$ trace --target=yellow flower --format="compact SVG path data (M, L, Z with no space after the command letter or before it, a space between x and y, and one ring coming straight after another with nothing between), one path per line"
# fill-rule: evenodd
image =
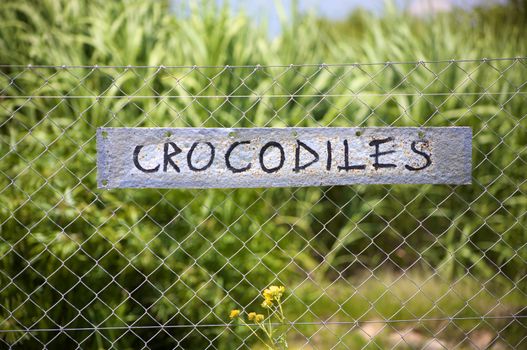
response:
M255 320L257 323L261 323L264 319L264 315L260 314L258 314L255 316Z
M240 312L241 311L237 309L233 309L233 311L232 309L229 316L232 320L233 319L239 316Z
M256 312L250 312L248 315L248 319L251 321L255 319L257 315Z
M263 294L264 299L267 301L272 301L274 300L279 301L285 291L285 287L283 286L270 286L270 287L264 290L262 294Z
M265 289L262 294L263 294L263 297L267 300L272 300L272 297L270 289Z
M261 306L264 308L270 308L273 304L271 300L267 299L266 299L262 302Z

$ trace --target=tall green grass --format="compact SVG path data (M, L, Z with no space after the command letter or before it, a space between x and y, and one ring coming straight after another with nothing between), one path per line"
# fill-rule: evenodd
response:
M113 341L118 347L173 346L204 348L212 341L216 348L231 348L248 334L219 327L171 329L165 333L146 328L128 332L118 327L135 326L225 323L230 307L251 307L259 290L276 280L292 291L286 302L299 320L332 317L331 306L318 302L308 316L302 306L314 304L312 289L329 285L356 286L356 276L372 271L371 279L414 270L444 281L471 279L470 286L490 292L479 298L501 313L518 312L517 298L527 292L524 277L527 271L525 173L525 100L526 60L482 61L483 57L526 56L525 27L515 22L483 21L493 9L417 19L390 6L382 17L362 12L346 23L332 23L296 13L292 21L284 17L282 34L270 39L264 26L256 27L252 19L209 2L194 6L191 13L172 13L166 2L52 1L4 1L0 7L0 62L14 66L0 68L0 90L4 96L58 96L57 98L0 98L0 189L1 193L0 220L0 328L5 329L110 326L99 332L79 331L66 334L9 332L0 334L4 342L17 342L20 348L40 347L37 339L54 347L68 347L82 341L85 347L106 347ZM440 126L467 125L473 128L474 183L470 186L354 186L327 188L204 190L96 190L94 129L103 126L204 126L208 127L297 126ZM338 296L346 313L333 316L349 321L352 316L362 321L397 311L397 301L375 304L371 314L361 314L344 293ZM448 312L459 316L475 314L473 309L464 307L472 296L462 293ZM30 65L154 66L139 68L26 68ZM429 281L416 278L412 281L432 299L439 297L428 289ZM367 302L378 299L377 289L360 290ZM247 98L193 98L189 95L220 96L251 95ZM395 284L392 292L403 300L409 296ZM364 65L318 65L322 63L360 62ZM168 96L173 98L124 98L128 96ZM514 339L513 327L500 335ZM420 313L418 300L407 308ZM402 64L369 64L386 61L415 63ZM450 58L478 60L449 63ZM335 96L289 97L290 94ZM512 292L511 308L503 307ZM66 96L99 96L82 98L62 99ZM476 314L485 312L478 304Z

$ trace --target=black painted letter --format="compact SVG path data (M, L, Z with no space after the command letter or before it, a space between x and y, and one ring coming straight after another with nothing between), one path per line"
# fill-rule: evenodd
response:
M352 170L356 170L365 169L366 165L350 165L349 162L349 148L348 141L346 138L343 142L344 146L344 166L338 166L338 171L343 170L347 171Z
M387 137L389 138L374 140L369 143L370 146L374 146L375 148L375 153L374 153L369 156L375 159L373 165L376 170L380 168L393 168L397 166L395 164L385 163L379 163L379 158L381 155L385 155L390 154L395 152L394 150L381 152L379 150L379 145L385 143L389 142L394 140L393 137Z
M277 142L272 141L267 143L262 147L259 156L260 165L263 171L267 173L273 173L278 171L283 165L285 161L285 156L284 151L282 145ZM266 151L269 147L274 147L279 149L280 153L280 163L275 167L271 168L267 168L264 164L264 155Z
M332 153L331 142L329 141L327 141L327 155L326 170L331 170L332 157Z
M199 144L201 142L194 142L189 151L187 155L187 163L190 170L195 171L203 171L210 167L212 165L215 155L215 147L209 142L203 142L210 147L210 158L207 164L200 168L195 167L192 163L192 156L195 149Z
M141 150L144 146L143 145L139 145L135 147L133 154L133 161L136 168L146 173L153 173L158 171L160 166L159 163L156 167L149 169L144 168L140 165L138 157Z
M411 144L411 148L413 152L425 158L426 162L423 166L419 167L413 167L405 164L405 168L411 171L416 171L424 169L431 165L432 161L431 160L430 154L428 154L424 152L419 150L415 147L417 142L423 143L428 146L428 141L421 140L419 141L413 141Z
M225 157L226 167L234 173L238 173L246 171L250 169L252 164L250 163L249 162L247 166L241 168L237 168L233 167L230 161L230 156L233 150L238 146L244 144L250 144L250 141L243 141L239 142L235 142L230 146L226 152Z
M305 169L319 160L319 156L317 152L299 140L297 140L297 146L295 152L295 166L293 170L294 172L298 172L301 170ZM308 151L314 158L309 162L305 164L301 165L300 164L300 147L301 147Z
M171 158L183 151L174 143L172 142L168 142L164 144L164 157L163 172L167 172L169 163L176 171L176 172L180 172L179 168ZM173 152L169 153L169 146L173 147Z

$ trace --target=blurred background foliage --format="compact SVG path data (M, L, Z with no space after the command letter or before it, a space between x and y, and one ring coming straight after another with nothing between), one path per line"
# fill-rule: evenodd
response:
M502 61L472 61L452 63L447 60L526 56L526 2L516 1L415 17L387 2L383 15L356 10L344 21L332 21L296 12L288 16L278 2L283 22L280 35L270 39L266 25L256 26L252 18L211 1L193 3L190 13L181 13L165 1L39 1L3 0L0 11L0 137L0 329L109 327L97 332L0 333L3 341L24 348L71 346L137 348L146 344L153 349L179 345L185 348L233 348L248 336L243 329L232 331L224 327L172 328L165 333L148 327L128 332L126 326L224 324L230 308L255 308L258 292L271 283L285 284L289 293L285 303L291 320L316 321L323 319L342 321L511 315L525 312L527 255L525 163L527 159L525 131L527 64L524 58ZM297 126L441 126L464 125L473 127L473 186L359 186L311 188L202 190L97 190L96 185L96 158L95 129L100 126L204 126L208 127ZM523 341L523 324L498 319L451 323L414 323L422 332L460 341L477 325L515 345ZM367 345L346 327L341 335L334 328L326 338L311 341ZM290 332L292 340L319 334L320 326L299 327ZM283 64L364 62L364 66L278 66ZM247 98L196 98L184 96L222 96L251 95ZM329 93L336 96L288 97L291 93L302 95ZM9 96L58 96L30 99ZM140 98L171 95L179 98ZM408 64L370 64L390 61ZM30 68L27 64L52 66ZM59 67L97 65L105 67Z

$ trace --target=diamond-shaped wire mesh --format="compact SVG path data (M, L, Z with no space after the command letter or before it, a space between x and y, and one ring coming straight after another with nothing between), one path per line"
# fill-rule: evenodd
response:
M245 317L251 311L261 312L262 290L272 284L286 287L283 299L284 323L271 325L277 334L284 334L290 349L380 349L393 348L498 349L527 347L527 216L527 133L527 58L321 65L208 67L202 66L0 66L0 348L94 348L265 349L265 333ZM470 126L473 130L473 184L468 186L431 185L351 186L270 189L160 190L97 190L95 129L102 126L125 127ZM230 309L239 309L246 324L229 318Z

